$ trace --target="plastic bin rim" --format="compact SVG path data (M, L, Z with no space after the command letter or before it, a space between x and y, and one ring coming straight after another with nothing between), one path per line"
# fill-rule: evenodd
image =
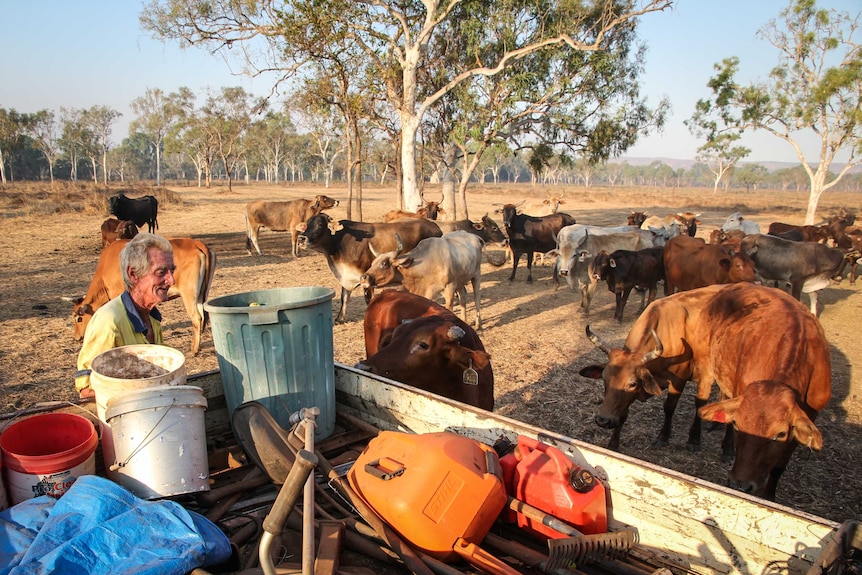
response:
M204 309L211 313L234 313L238 312L247 313L263 313L267 310L278 309L292 309L316 305L334 299L335 295L335 290L331 288L312 286L299 286L301 287L281 288L275 288L267 290L259 290L229 294L211 299L204 303ZM287 290L306 290L310 288L322 290L320 295L296 301L277 304L268 304L260 306L229 306L219 305L218 301L242 296L264 292L273 292Z

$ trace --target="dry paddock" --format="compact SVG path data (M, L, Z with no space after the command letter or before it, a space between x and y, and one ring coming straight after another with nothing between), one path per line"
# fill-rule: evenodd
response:
M613 320L613 296L600 286L589 319L578 312L578 297L568 289L553 290L551 264L533 266L534 283L527 284L523 259L514 282L508 282L510 267L483 266L482 292L483 340L492 357L496 383L496 411L598 445L605 445L610 433L594 425L593 418L602 394L601 384L577 374L586 364L602 362L603 356L584 336L586 322L612 345L621 343L635 318L638 301L632 297L621 326ZM72 379L79 344L71 339L70 303L61 298L84 295L100 252L99 227L106 215L95 210L66 214L47 205L71 200L56 193L42 194L44 206L33 199L10 201L16 189L1 191L0 282L3 304L0 309L0 380L3 413L23 409L43 401L74 398ZM862 516L862 455L860 403L862 348L858 334L862 307L862 284L851 287L846 281L823 291L821 319L833 352L833 400L816 421L824 436L824 449L819 453L798 449L778 489L779 502L837 521ZM263 256L249 256L245 249L243 205L256 199L291 199L323 192L343 202L331 212L336 219L346 217L346 191L342 188L239 185L230 193L223 188L172 187L178 201L161 205L158 232L170 237L190 236L203 240L217 253L219 264L209 297L281 287L318 285L340 290L322 255L310 251L292 258L287 234L262 231ZM581 224L623 224L632 209L663 215L678 211L701 212L699 236L705 237L737 209L764 226L775 220L802 224L807 197L799 193L712 194L710 190L628 190L566 188L567 209ZM622 452L717 483L724 483L730 466L719 461L720 432L706 435L703 452L693 455L685 449L686 431L693 414L692 385L681 402L671 446L649 449L661 423L661 402L656 399L634 405L622 437ZM186 352L188 370L193 373L218 367L210 331L205 332L200 354L189 357L191 324L178 300L164 305L166 343ZM362 320L365 304L358 290L349 303L346 323L334 326L335 360L351 365L363 358ZM470 214L475 220L501 202L544 198L544 187L481 186L468 191ZM393 187L364 189L364 219L374 222L395 205ZM821 205L821 214L862 207L862 196L826 193ZM133 197L144 191L126 192Z

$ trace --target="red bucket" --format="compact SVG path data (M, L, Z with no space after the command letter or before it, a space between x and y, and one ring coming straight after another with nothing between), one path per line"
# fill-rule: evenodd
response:
M95 474L95 452L99 442L93 422L82 416L65 413L52 413L32 416L12 424L0 434L0 448L2 452L10 500L12 505L37 496L48 495L57 498L64 494L80 475Z

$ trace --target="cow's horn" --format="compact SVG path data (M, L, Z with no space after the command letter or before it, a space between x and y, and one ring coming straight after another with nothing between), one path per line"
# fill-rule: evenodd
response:
M448 338L453 341L459 341L467 334L461 327L457 326L451 326L447 333Z
M654 350L644 355L644 363L651 361L661 356L663 352L663 346L654 328L650 330L656 344Z
M379 256L378 252L374 249L373 244L369 241L368 246L369 244L369 248L373 256L376 258Z
M516 208L521 206L525 204L526 200L522 200L522 201L515 205Z
M587 336L592 343L602 351L608 355L610 354L610 348L605 342L600 339L598 335L592 332L588 323L585 330Z
M397 241L396 248L396 253L399 254L402 252L404 246L401 237L396 231L395 235L396 243Z

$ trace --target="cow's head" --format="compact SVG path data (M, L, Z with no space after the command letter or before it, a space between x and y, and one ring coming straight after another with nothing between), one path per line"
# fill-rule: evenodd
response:
M608 362L603 365L592 365L579 370L582 376L603 380L605 389L603 402L595 418L596 423L601 427L610 429L618 427L627 418L629 406L636 400L644 401L652 396L660 396L663 391L646 364L662 356L663 345L654 329L650 331L655 346L647 352L633 351L626 348L610 348L586 325L586 333L591 342L608 355Z
M123 220L118 223L117 228L117 239L131 239L135 237L138 233L138 229L133 221Z
M680 226L681 232L691 237L695 237L696 235L698 225L703 223L698 219L701 213L681 212L675 215L676 219Z
M332 218L328 214L320 213L308 219L305 225L305 230L298 235L298 246L304 248L308 248L320 245L330 236L335 233L330 226L334 223Z
M728 481L728 486L756 496L774 499L777 479L774 474L783 468L797 443L815 450L821 450L823 441L822 435L802 407L798 392L781 382L768 380L751 383L736 397L704 406L698 412L701 419L734 425L736 456Z
M503 243L507 241L507 237L494 220L486 213L482 218L481 222L473 223L473 227L478 231L482 232L482 239L487 243Z
M740 282L755 282L757 278L756 274L754 261L748 254L742 251L737 252L733 251L729 251L730 255L726 261L723 257L720 264L728 269L728 278L731 283Z
M83 303L84 297L79 297L73 300L74 307L72 311L73 333L75 341L82 341L88 324L94 313L94 310L90 303Z
M368 246L375 258L370 266L360 277L360 285L367 291L376 288L394 284L400 284L403 279L398 267L406 262L412 263L412 259L408 253L406 258L401 255L403 248L403 242L400 236L396 231L395 235L396 243L396 249L392 251L377 253L370 241Z
M311 207L315 214L323 210L328 209L335 207L339 205L339 201L324 195L316 195Z
M636 211L632 211L627 220L627 225L635 226L640 227L646 220L648 216L648 212L644 211L642 212Z
M481 349L477 349L478 336L455 318L442 316L425 316L401 324L393 331L390 342L373 356L360 363L356 367L435 393L487 409L493 406L493 376L490 366L490 355ZM474 369L479 375L478 383L465 382L464 373Z
M513 204L509 203L502 205L502 207L495 210L495 213L502 214L503 218L504 227L511 228L515 217L518 213L519 208L526 202L522 200L519 204Z

